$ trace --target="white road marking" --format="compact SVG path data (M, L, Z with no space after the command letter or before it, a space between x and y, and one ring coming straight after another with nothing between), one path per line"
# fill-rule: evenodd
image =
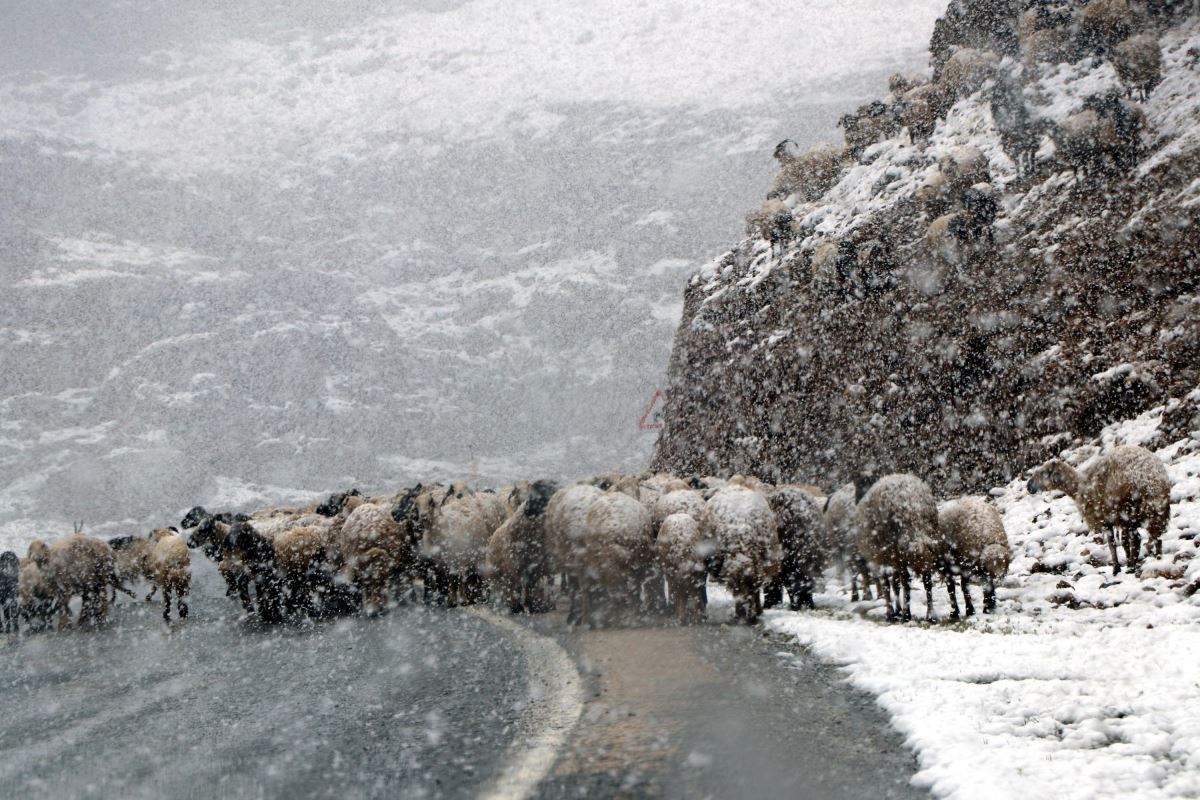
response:
M529 677L530 698L521 715L516 739L499 774L485 787L479 796L483 800L523 800L531 795L553 766L562 748L582 713L584 701L582 679L569 656L558 643L486 608L472 607L466 611L511 633L524 653Z

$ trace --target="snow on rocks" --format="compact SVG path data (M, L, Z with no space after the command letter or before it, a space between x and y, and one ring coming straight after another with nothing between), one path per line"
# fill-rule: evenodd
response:
M1003 517L1012 552L1011 573L998 585L998 612L951 625L889 626L882 624L882 602L849 603L830 572L826 593L816 595L818 613L767 611L765 625L810 646L818 656L842 666L853 685L874 695L918 755L920 769L914 781L942 798L1054 798L1193 797L1200 794L1200 672L1200 559L1195 558L1200 531L1200 439L1190 437L1166 444L1156 435L1164 407L1104 429L1098 442L1062 452L1065 462L1086 467L1100 453L1122 444L1144 444L1162 459L1173 482L1171 516L1161 559L1148 559L1140 575L1111 575L1107 546L1089 533L1072 501L1056 493L1030 495L1022 478L990 492ZM942 592L934 592L940 618L949 610Z

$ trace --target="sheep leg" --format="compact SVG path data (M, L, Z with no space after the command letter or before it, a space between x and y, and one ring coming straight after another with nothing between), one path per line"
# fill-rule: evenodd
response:
M973 616L975 612L972 601L969 589L969 577L966 571L961 574L961 587L964 598L965 612L967 617Z
M145 597L145 602L150 602L158 590L158 586L152 583L151 590Z
M763 608L772 608L781 604L783 595L783 581L782 577L777 577L769 582L764 588L763 595Z
M1141 563L1141 536L1137 527L1132 525L1127 528L1126 535L1127 548L1126 552L1127 572L1132 573L1136 572Z
M850 580L850 598L851 602L859 602L860 599L858 585L859 576L856 573L852 573ZM866 588L866 584L864 582L864 592Z
M933 611L933 590L932 571L928 570L922 572L921 577L923 586L926 596L926 612L925 619L928 623L936 621Z
M903 592L902 617L902 621L907 622L911 621L912 617L911 610L911 591L910 576L907 567L900 569L900 586Z
M869 566L865 559L859 557L857 566L860 577L861 575L862 591L862 599L868 601L873 600L871 589L871 575ZM876 592L876 598L879 592Z
M789 606L793 611L803 608L815 609L813 594L814 581L804 569L795 571L788 586L789 600Z
M995 588L994 578L988 575L984 587L984 602L983 613L988 614L993 613L996 607Z
M170 607L171 603L170 596L170 591L168 587L164 586L163 589L163 600L164 604L163 611L163 617L164 621L169 622L170 616Z
M1107 543L1109 548L1113 566L1113 575L1119 574L1120 568L1116 537L1113 528L1110 527L1106 529L1107 537Z
M250 582L249 577L243 575L236 579L236 592L244 612L249 613L253 612L254 606L250 596Z
M884 595L886 606L886 621L893 622L897 620L897 616L893 602L893 577L890 575L883 577L887 584L886 591L883 591L881 586L879 593Z
M958 620L961 616L956 594L953 572L949 569L944 569L943 576L948 591L951 607L950 620Z

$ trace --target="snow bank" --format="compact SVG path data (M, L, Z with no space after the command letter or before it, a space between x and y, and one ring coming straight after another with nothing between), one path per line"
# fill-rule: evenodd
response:
M766 627L795 636L821 657L841 665L854 685L875 695L920 758L916 782L945 798L1021 798L1194 797L1200 794L1200 594L1188 595L1200 575L1195 538L1200 530L1200 440L1191 437L1156 449L1173 480L1172 513L1162 559L1147 561L1143 576L1109 574L1107 547L1087 531L1072 501L1060 495L1029 495L1021 479L991 491L1003 516L1013 553L1013 569L998 590L998 613L957 624L883 626L881 601L850 604L832 576L815 613L768 611ZM1114 445L1134 443L1153 447L1163 407L1104 430L1099 446L1087 445L1063 452L1065 460L1080 466ZM949 612L945 589L938 586L934 594L941 617Z

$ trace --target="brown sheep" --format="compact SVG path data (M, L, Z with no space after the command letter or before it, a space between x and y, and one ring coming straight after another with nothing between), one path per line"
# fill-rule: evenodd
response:
M60 629L71 626L69 604L72 596L80 596L82 604L79 622L104 623L107 618L110 588L115 586L122 591L129 592L117 579L114 553L105 541L77 533L55 541L49 547L42 573L58 608L58 625Z
M243 610L248 614L254 612L254 604L250 593L251 579L250 571L236 553L232 552L226 545L235 517L230 514L211 515L200 506L191 509L181 522L182 527L191 529L187 539L188 548L200 547L205 555L216 562L218 571L226 585L226 597L237 597Z
M1136 93L1142 100L1146 100L1162 80L1162 52L1157 38L1149 34L1142 34L1125 40L1114 47L1111 53L1111 59L1115 70L1131 99Z
M877 100L859 107L854 114L846 114L839 119L838 126L844 129L846 153L855 160L860 160L864 152L870 145L889 138L899 131L900 124L894 110L881 101Z
M901 94L896 101L896 112L898 124L909 131L910 142L914 144L928 140L935 128L939 117L945 114L946 107L944 88L940 84L925 83L909 89Z
M546 595L546 582L553 577L548 558L545 525L547 505L557 489L550 481L538 481L530 486L523 503L490 537L486 554L487 574L496 598L514 613L538 613L551 610L552 606Z
M793 219L791 212L781 200L773 198L766 200L763 204L746 215L746 235L768 241L776 251L786 243L792 232L791 226Z
M1169 522L1171 481L1164 465L1153 453L1139 446L1126 445L1117 447L1099 457L1087 468L1078 470L1059 460L1053 460L1035 470L1028 482L1029 492L1035 493L1047 490L1061 491L1071 497L1088 527L1094 533L1105 532L1112 560L1114 576L1120 572L1115 530L1119 527L1129 572L1135 571L1141 560L1141 525L1147 528L1147 553L1160 558L1162 551L1161 539Z
M940 74L938 82L944 99L938 116L943 116L956 101L969 96L980 89L987 80L994 77L999 66L999 58L993 52L969 48L959 48L949 58Z
M313 592L325 588L325 581L318 583L315 579L326 556L330 543L331 528L324 526L300 526L282 531L274 537L273 542L277 562L285 583L285 603L290 611L302 611L314 616L318 612L313 601ZM354 504L355 509L363 504Z
M152 559L154 547L152 542L147 538L129 535L110 539L108 543L114 552L117 576L121 582L127 584L141 580L153 581ZM115 602L117 592L114 586L111 599Z
M973 616L974 608L969 589L969 579L972 574L983 578L984 613L992 613L995 608L995 583L1007 574L1011 558L1007 536L999 512L981 497L966 497L946 504L939 510L939 531L948 544L959 569L966 616Z
M678 622L682 624L689 624L703 621L707 604L706 581L707 574L706 561L712 553L712 543L704 541L698 521L689 514L675 513L667 516L661 523L655 545L656 557L668 587L670 605Z
M1023 12L1019 18L1017 29L1023 66L1030 71L1039 63L1058 63L1070 60L1072 48L1071 35L1071 16L1068 12L1054 13L1043 6Z
M844 151L832 144L819 144L802 153L793 140L784 140L775 147L774 156L781 166L768 195L768 199L785 199L793 194L800 203L815 201L825 194L840 178L844 168Z
M1132 31L1134 22L1133 15L1127 0L1090 0L1080 14L1078 34L1080 46L1087 52L1104 53L1129 36Z

